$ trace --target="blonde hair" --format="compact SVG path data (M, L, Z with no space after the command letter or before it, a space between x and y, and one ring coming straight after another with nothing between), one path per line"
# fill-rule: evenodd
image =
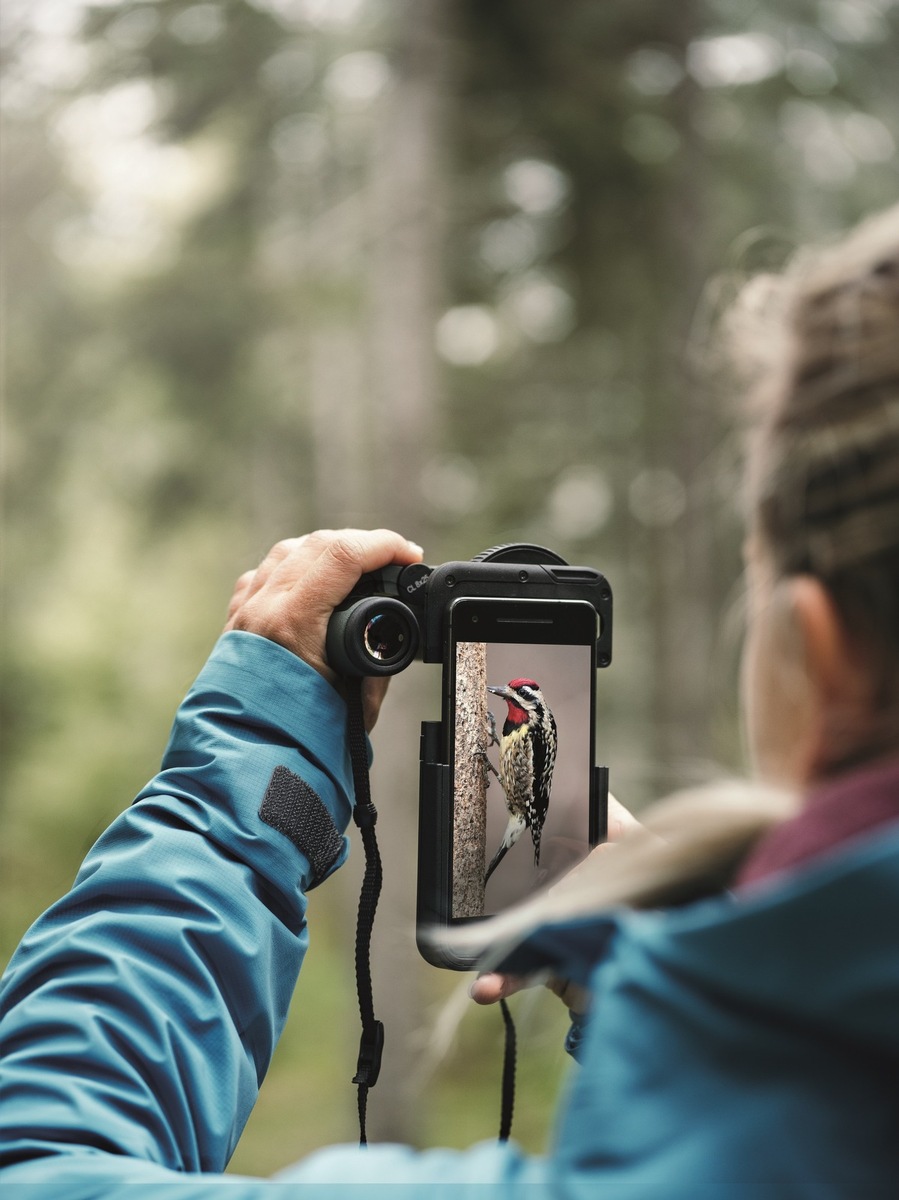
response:
M618 907L651 908L685 903L721 890L729 884L738 865L762 834L797 811L798 798L786 790L738 779L729 779L676 793L654 805L621 841L600 847L551 888L485 922L463 925L439 936L460 953L483 956L480 964L484 969L501 962L506 953L538 926L563 922Z
M846 627L866 656L882 718L861 753L873 753L897 741L899 709L899 205L867 221L838 245L801 253L783 276L758 278L744 290L727 323L737 333L740 360L750 366L755 429L746 470L749 526L759 537L778 577L811 573L825 584ZM623 905L642 907L679 903L726 885L744 857L765 831L798 810L798 797L755 783L729 781L681 794L657 805L644 819L643 828L618 845L596 852L564 882L504 915L452 934L453 945L473 953L489 947L488 962L500 962L503 952L537 926Z

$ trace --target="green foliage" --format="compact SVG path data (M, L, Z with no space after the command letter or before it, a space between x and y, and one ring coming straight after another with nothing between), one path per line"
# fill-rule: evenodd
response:
M894 200L897 7L893 0L599 4L592 0L322 4L309 0L137 0L60 6L34 1L5 20L2 196L5 345L3 649L2 949L8 956L26 924L70 882L84 848L154 770L174 708L220 627L231 580L279 538L316 523L401 521L435 563L509 540L535 540L605 569L616 592L615 666L601 677L600 743L618 793L633 804L741 757L733 691L737 639L726 621L739 572L735 407L726 386L707 377L721 301L748 272L779 266L794 246ZM353 1136L351 1088L332 1066L354 1040L346 935L324 913L293 1017L233 1169L268 1171L320 1143ZM408 1136L454 1144L491 1134L496 1101L475 1066L497 1052L496 1013L474 1013L431 1079L426 1127ZM518 1133L529 1147L542 1146L564 1061L558 1047L565 1015L537 1002L524 1063ZM312 1089L322 1098L295 1135L295 1098ZM417 141L407 119L430 101L437 115ZM438 1008L450 985L423 971L419 985Z

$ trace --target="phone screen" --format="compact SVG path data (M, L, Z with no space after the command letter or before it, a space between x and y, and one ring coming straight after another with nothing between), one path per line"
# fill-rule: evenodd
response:
M459 600L451 616L453 670L451 677L453 816L450 918L457 920L493 915L551 883L583 859L605 830L596 790L594 734L597 618L591 605L578 601ZM546 806L544 819L521 820L528 811L528 790L534 793L530 811Z

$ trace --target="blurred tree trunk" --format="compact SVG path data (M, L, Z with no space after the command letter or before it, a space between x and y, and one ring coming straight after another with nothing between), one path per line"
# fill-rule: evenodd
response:
M691 344L702 293L715 265L711 262L708 165L698 134L705 95L689 75L673 100L672 113L681 141L679 168L673 184L666 225L672 260L672 277L680 281L681 291L673 321L677 358L672 380L672 398L677 415L672 464L686 490L677 572L683 583L680 602L675 605L669 634L679 648L678 671L668 694L669 725L678 729L671 748L684 774L705 776L715 759L712 666L723 606L722 587L729 587L729 576L716 564L710 498L710 471L724 429L720 417L709 409L709 384L701 378ZM702 28L697 3L678 5L681 20L680 43L685 49Z
M440 154L447 78L447 0L405 0L395 11L394 80L374 156L372 180L373 226L379 233L372 249L370 321L373 413L368 452L374 456L372 516L428 546L431 537L421 484L424 465L435 452L438 432L439 392L434 346L440 271L442 187ZM382 841L384 888L374 951L373 979L386 1027L387 1048L379 1086L370 1104L370 1135L374 1140L416 1142L420 1128L421 1104L415 1088L416 1033L423 1025L422 998L418 983L424 970L415 945L414 926L417 852L419 728L431 675L439 668L414 664L396 684L376 735L375 795L383 798Z
M353 275L361 289L360 303L333 309L318 319L310 347L311 430L314 443L316 509L322 525L347 523L393 527L427 545L429 529L421 488L422 468L434 451L437 437L438 384L433 342L440 273L440 245L442 113L446 86L446 0L407 0L393 13L392 83L381 99L363 191L348 198L349 232L331 265L343 289ZM384 870L384 884L373 938L372 969L376 1015L385 1022L386 1047L380 1079L368 1105L368 1136L373 1141L416 1141L421 1106L414 1090L415 1033L423 1021L418 983L423 968L416 949L414 920L417 852L419 723L425 710L426 675L439 669L414 666L394 682L374 736L373 797L380 813L378 832ZM346 893L348 935L361 864L358 845Z
M687 352L695 313L709 270L709 222L704 200L708 193L707 165L699 136L702 91L688 74L673 94L669 113L680 145L659 217L658 244L667 288L662 312L654 315L656 347L651 357L646 458L652 467L672 469L685 487L685 512L672 525L650 526L646 542L647 574L650 584L648 615L654 668L651 674L650 722L653 738L651 793L657 795L691 782L695 774L702 775L713 758L709 685L712 637L720 622L720 608L714 586L708 498L703 487L703 473L712 458L719 430L706 405L707 390L691 373ZM669 43L683 62L691 41L701 33L700 4L687 0L670 13L668 23Z

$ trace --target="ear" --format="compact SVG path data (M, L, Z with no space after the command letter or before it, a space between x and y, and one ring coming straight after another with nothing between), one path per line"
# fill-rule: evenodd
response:
M805 664L811 683L822 697L829 697L840 688L844 653L842 627L834 605L829 594L819 580L810 576L797 576L787 582L790 607L803 644Z
M807 755L807 773L810 780L827 774L851 753L865 727L869 709L869 695L864 671L853 650L840 615L826 587L816 577L798 576L788 581L789 599L795 626L802 640L810 703Z

